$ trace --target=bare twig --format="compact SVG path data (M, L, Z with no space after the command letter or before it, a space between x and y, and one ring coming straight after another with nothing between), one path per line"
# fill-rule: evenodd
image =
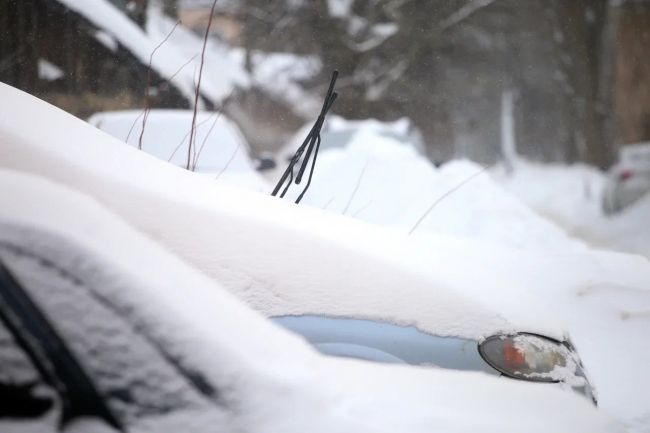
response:
M196 153L196 155L192 162L192 171L195 171L201 154L212 132L223 112L224 111L218 111L210 127L203 140L199 149Z
M218 180L223 173L225 172L232 162L233 161L236 154L239 150L241 146L241 141L238 143L236 148L225 165L217 175L215 179L216 180Z
M181 22L179 19L174 25L170 32L166 36L153 50L150 55L147 71L147 82L144 95L144 99L143 103L144 109L144 113L142 117L142 129L139 138L138 145L138 149L142 149L144 133L145 133L146 123L149 114L150 108L149 91L151 84L152 61L155 54L162 46L171 36Z
M179 143L168 159L168 162L171 162L172 159L177 152L188 138L191 131L191 130L185 134L183 138ZM218 114L217 112L213 113L205 119L195 125L197 129L212 118L214 116Z
M180 67L165 81L168 82L169 82L174 78L188 65L197 57L198 57L198 53L193 56Z
M198 56L198 54L196 54L186 62L179 68L167 79L164 81L167 83L171 82L180 72ZM142 111L134 120L125 140L127 144L136 124L138 120L145 114L146 106Z
M372 200L369 200L367 203L358 209L351 215L353 218L356 217L367 208L372 204Z
M333 197L329 199L322 207L323 210L326 210L335 199L335 197Z
M138 120L144 115L145 111L145 109L143 109L140 113L134 120L128 133L125 139L125 143L129 144L128 143L129 139L136 125Z
M212 24L215 8L218 0L214 0L212 4L211 10L207 27L206 28L202 50L198 80L195 91L195 97L193 110L193 114L188 151L186 169L189 170L193 155L193 147L195 136L195 130L200 90L203 68L205 60L205 53L209 35L210 28Z
M449 16L440 22L439 22L438 26L441 31L447 30L455 25L468 18L472 15L479 10L488 6L496 0L469 0L465 5Z
M227 102L235 91L234 87L226 98L222 100L221 106L209 130L204 138L200 147L193 161L193 170L195 170L198 163L198 161L207 141L209 138L213 130L224 111L225 100Z
M348 210L359 188L369 162L367 161L366 161L361 171L351 195L344 209L343 210L342 214L345 214Z
M438 204L447 197L459 189L470 181L486 171L490 167L483 167L481 170L468 177L458 184L446 192L433 202L431 206L426 210L409 231L409 235L413 233L418 227Z

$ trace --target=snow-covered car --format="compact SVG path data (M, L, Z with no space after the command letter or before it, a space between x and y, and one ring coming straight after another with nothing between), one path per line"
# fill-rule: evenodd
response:
M520 382L502 381L482 374L381 365L321 357L300 339L266 321L220 287L114 215L90 197L34 175L0 170L0 292L0 429L3 433L152 432L332 433L447 432L519 432L524 424L528 432L565 431L590 433L623 431L614 423L580 397L551 388L536 390Z
M160 159L181 167L187 167L190 133L192 128L193 110L163 109L146 110L127 110L103 112L97 113L88 118L88 123L109 134ZM239 128L221 112L208 112L202 111L197 113L193 143L189 163L193 171L214 176L245 185L251 189L266 188L262 180L256 173L256 165L249 153L249 147Z
M423 140L418 130L414 128L411 121L405 117L392 122L383 122L375 119L357 120L348 120L336 115L331 115L321 130L320 151L346 148L349 144L359 139L360 135L365 136L371 134L382 139L389 139L403 146L413 150L418 154L424 154L425 152ZM308 124L295 133L289 143L277 152L277 156L272 159L276 162L268 167L284 171L287 162L291 160L295 152L300 146L313 126ZM273 172L273 178L279 177L277 172Z
M650 142L645 142L641 143L633 144L623 146L619 151L619 160L617 164L610 169L603 193L603 211L607 214L613 214L621 211L643 197L650 192Z
M298 207L271 197L232 188L159 161L131 147L123 146L79 120L6 86L1 93L14 101L12 112L2 117L0 126L12 134L0 155L0 166L34 173L87 193L224 286L266 316L304 335L323 350L322 343L329 344L329 353L365 358L372 352L375 360L388 358L414 364L485 371L535 382L556 382L591 396L591 390L562 320L553 314L552 309L503 275L496 275L479 259L467 260L467 253L441 241L434 252L432 243L310 208ZM37 134L22 123L28 121L12 114L22 110L49 120L58 127L49 129L46 142L41 137L48 124L44 123ZM316 340L309 330L311 320L327 335L327 341ZM415 335L411 349L391 342L408 334Z

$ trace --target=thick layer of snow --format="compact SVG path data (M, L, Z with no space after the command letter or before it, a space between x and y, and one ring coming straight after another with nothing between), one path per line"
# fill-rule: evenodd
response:
M596 169L585 165L566 166L562 165L537 164L519 160L512 176L495 169L494 175L501 185L537 212L560 225L569 233L599 247L605 247L621 251L642 254L650 258L650 197L645 198L618 214L608 217L602 213L602 197L605 180L605 175Z
M195 152L190 157L194 171L236 183L255 190L267 190L268 187L255 170L248 154L248 146L238 127L222 114L217 112L201 112L197 114L194 146ZM151 110L148 114L142 142L142 150L164 161L168 161L179 167L185 167L187 163L189 140L193 114L187 110ZM118 139L138 148L142 127L143 111L134 110L98 113L89 118L88 122Z
M576 346L592 382L598 392L599 406L625 421L632 432L646 433L650 425L650 376L648 369L650 358L650 263L644 257L601 251L578 252L571 251L540 254L530 251L513 251L497 245L489 245L482 248L475 244L456 240L456 250L464 252L468 261L473 261L477 255L497 275L502 274L514 279L553 306L557 313L567 320L572 341ZM448 249L454 249L452 243L448 243Z
M439 243L440 235L450 234L490 243L447 241L446 252L455 249L468 257L468 263L486 260L495 262L483 265L507 277L515 277L521 286L545 299L568 321L570 334L576 343L599 392L601 405L627 422L634 431L646 432L650 423L650 374L646 371L650 361L650 346L646 336L650 334L650 265L642 259L590 251L567 235L583 239L591 244L650 255L650 200L644 200L617 216L606 218L601 213L601 194L604 177L598 170L581 164L571 167L534 164L519 160L511 177L498 168L476 177L438 203L414 234L434 247ZM326 150L320 156L312 188L303 201L330 211L407 231L426 210L423 195L431 203L481 170L477 165L464 161L454 161L437 169L402 143L392 142L361 122L347 148ZM526 250L525 256L505 250L504 246ZM537 212L532 212L513 197L520 198Z
M479 339L500 332L528 331L563 339L564 325L547 307L505 276L496 279L480 259L468 263L465 253L449 251L443 239L422 247L402 234L265 196L225 187L208 179L166 164L119 142L59 110L11 87L1 85L0 96L12 104L0 115L0 138L5 144L0 151L0 165L35 173L85 191L215 279L267 315L298 314L316 314L373 319L414 326L427 333ZM31 115L42 120L39 130L30 129Z
M174 410L154 421L149 416L131 420L135 431L157 431L192 426L194 431L212 430L279 433L304 432L447 432L520 432L523 425L530 432L564 431L592 433L623 431L584 399L554 387L500 379L483 374L374 364L318 356L303 342L265 321L207 278L158 246L88 197L36 176L2 171L0 175L0 191L7 205L0 208L0 245L38 257L62 269L130 320L154 342L193 371L200 372L206 381L218 390L218 398L209 401L222 415L205 424L205 411L185 414L188 418L180 418Z
M0 107L0 164L46 176L90 193L162 243L258 305L271 293L276 295L278 305L292 300L282 298L286 283L289 293L310 289L319 278L341 292L367 289L363 275L356 277L356 265L363 259L368 278L391 287L387 301L411 295L411 315L436 315L417 304L432 299L411 287L412 280L425 281L429 291L470 292L477 303L490 297L516 329L541 326L547 335L563 332L551 318L519 302L518 297L505 292L509 286L544 297L568 322L571 335L599 392L600 405L639 432L647 432L649 412L646 402L650 400L647 368L650 351L648 346L647 289L650 285L650 264L640 258L576 248L537 251L505 248L491 243L464 240L418 231L408 241L399 233L392 234L362 224L262 197L224 188L171 166L166 166L105 136L48 105L7 86L0 86L0 96L8 103ZM382 281L388 262L392 269L399 268L397 281L391 274L387 282ZM46 119L38 131L32 129L32 118ZM400 322L399 314L383 318ZM490 322L474 322L474 330ZM231 268L245 266L241 275ZM464 309L459 320L469 319ZM431 317L418 324L425 328ZM270 292L258 290L266 285Z
M346 147L350 142L358 141L357 134L371 134L395 140L406 147L414 148L420 155L425 152L421 137L417 131L412 127L412 123L405 117L392 122L382 122L375 119L355 120L348 120L336 115L329 115L321 131L322 142L320 147L321 151ZM278 159L284 161L292 157L297 149L301 146L305 138L311 130L313 123L308 123L298 131L285 147L278 152ZM282 166L282 170L278 175L286 168Z
M50 62L42 58L38 62L38 74L40 79L48 81L54 81L61 78L65 75L62 70Z
M350 17L352 7L355 0L328 0L327 4L329 15L332 17L341 18Z
M481 174L482 167L468 161L454 161L437 169L404 140L408 137L406 133L390 136L374 122L347 122L349 139L344 147L334 148L326 141L335 139L334 133L324 133L322 147L311 188L302 202L369 222L393 227L407 234L418 224L414 233L450 234L483 241L496 242L519 248L545 250L584 249L579 241L570 239L563 230L533 212L497 185L487 172ZM341 131L345 121L335 118L331 128L335 132ZM303 188L294 186L292 197ZM469 181L456 190L464 181Z

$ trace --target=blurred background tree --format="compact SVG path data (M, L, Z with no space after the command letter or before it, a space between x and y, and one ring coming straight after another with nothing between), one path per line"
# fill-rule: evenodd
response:
M428 156L437 164L455 157L466 157L488 165L504 157L502 124L511 125L511 136L519 155L542 161L585 162L606 168L614 161L618 145L650 139L650 0L393 0L218 0L211 35L233 50L241 50L244 65L253 77L256 67L255 56L276 53L317 60L318 70L296 80L305 95L317 101L323 94L333 68L341 71L338 87L341 95L333 111L349 119L376 118L385 121L407 116L423 136ZM96 30L79 16L69 13L59 0L0 0L0 22L7 30L0 42L0 79L43 97L59 92L51 100L80 115L87 115L90 109L137 106L147 67L119 46L114 53L97 43ZM315 115L295 106L295 101L261 86L235 91L226 105L228 115L239 124L255 151L278 150L292 133ZM202 36L208 21L213 0L107 0L145 28L146 7L155 5ZM46 84L36 76L48 54L51 61L65 57L64 77ZM181 100L172 88L156 102L156 106L172 106ZM64 102L81 92L88 95L82 105ZM116 81L120 86L120 102L110 102ZM49 41L61 41L55 47L66 47L60 56ZM109 75L120 79L100 79ZM504 123L504 115L513 118Z

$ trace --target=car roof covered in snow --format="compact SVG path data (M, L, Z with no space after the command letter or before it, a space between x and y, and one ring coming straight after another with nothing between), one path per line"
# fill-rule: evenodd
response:
M225 429L256 432L285 433L304 431L319 432L426 432L443 430L447 432L518 432L524 424L527 431L616 432L620 428L585 399L555 387L505 380L479 373L384 365L322 357L297 338L267 322L204 275L181 261L88 196L48 180L29 174L0 170L0 191L6 204L0 207L0 247L23 251L57 265L108 305L114 305L165 351L171 351L194 371L200 371L208 382L219 391L214 405L226 403ZM193 418L190 424L198 428L202 424ZM53 287L52 296L65 289Z
M264 195L238 190L162 162L106 135L89 125L31 96L5 85L0 85L0 95L4 101L0 118L0 136L4 143L0 152L0 166L32 172L63 183L89 194L223 285L267 316L309 314L370 319L415 327L426 333L480 339L496 333L533 332L561 339L565 337L565 326L540 301L502 274L497 278L478 258L468 261L462 251L447 249L444 241L422 248L421 243L400 233L310 208L298 206ZM30 125L37 117L40 125L37 130Z
M88 122L105 132L133 146L138 147L142 135L142 150L160 159L182 167L186 167L190 132L192 128L193 111L174 109L148 109L144 135L142 134L144 110L128 110L101 112L90 116ZM241 171L254 172L254 167L249 158L248 146L239 128L222 113L201 111L196 116L194 144L196 148L191 162L197 172L220 174L227 171Z

